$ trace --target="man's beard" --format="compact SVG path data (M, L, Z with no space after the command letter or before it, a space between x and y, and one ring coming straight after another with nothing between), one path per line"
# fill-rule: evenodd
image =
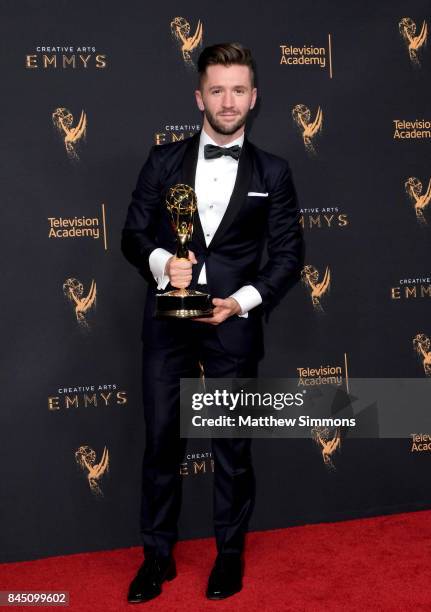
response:
M217 133L223 135L231 135L233 134L246 123L248 112L243 116L239 118L237 122L232 125L228 127L224 127L208 109L204 109L204 114L213 130Z

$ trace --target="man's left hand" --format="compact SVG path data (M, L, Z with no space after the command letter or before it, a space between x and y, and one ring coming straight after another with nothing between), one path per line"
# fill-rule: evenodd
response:
M217 325L221 323L229 317L234 315L238 315L242 314L240 305L234 298L230 297L225 299L217 298L213 298L212 302L215 307L213 313L211 317L196 318L192 319L195 321Z

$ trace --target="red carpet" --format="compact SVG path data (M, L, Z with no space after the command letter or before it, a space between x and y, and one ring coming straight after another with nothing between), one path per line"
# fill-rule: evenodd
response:
M130 605L125 602L128 584L141 562L141 549L137 547L108 552L79 554L33 561L0 565L0 590L67 590L71 593L69 610L115 612L124 610L203 611L263 610L304 612L373 611L431 611L431 510L372 518L291 528L250 534L247 541L246 572L243 591L226 601L208 602L203 595L215 552L213 540L198 540L179 543L176 549L178 577L170 583L164 583L162 595L150 603ZM31 610L34 606L9 608L13 610Z

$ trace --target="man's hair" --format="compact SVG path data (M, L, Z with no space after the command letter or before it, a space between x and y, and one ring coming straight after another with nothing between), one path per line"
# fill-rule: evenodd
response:
M244 47L239 43L219 43L205 48L201 53L198 59L197 65L199 76L199 88L201 88L202 80L209 65L222 65L226 66L237 65L249 66L251 73L251 78L252 86L254 86L255 70L255 65L250 50Z

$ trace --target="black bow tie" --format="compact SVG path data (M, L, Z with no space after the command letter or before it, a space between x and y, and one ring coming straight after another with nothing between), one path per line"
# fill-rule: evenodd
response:
M204 159L214 159L218 158L222 156L231 156L233 159L238 160L240 156L241 151L241 147L237 145L230 147L223 147L210 144L206 144L204 147Z

